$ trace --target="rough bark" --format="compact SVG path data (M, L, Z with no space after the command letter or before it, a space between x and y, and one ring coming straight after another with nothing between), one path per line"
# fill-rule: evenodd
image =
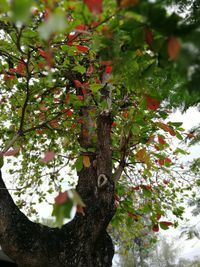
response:
M111 121L109 114L103 114L99 116L97 123L97 152L90 155L91 166L88 168L84 167L78 174L79 178L77 189L83 200L86 205L85 212L85 216L77 214L71 222L65 225L60 229L52 228L31 222L18 208L13 201L2 179L1 170L0 174L0 244L4 252L15 262L21 267L60 267L64 266L77 267L108 267L112 265L112 260L114 252L112 241L107 232L106 229L115 211L114 204L114 184L111 178L112 174L111 143L110 133Z

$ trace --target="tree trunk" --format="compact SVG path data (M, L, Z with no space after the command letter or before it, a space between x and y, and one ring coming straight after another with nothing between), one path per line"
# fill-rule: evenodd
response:
M112 180L112 175L111 140L110 136L111 126L110 114L104 114L99 116L97 123L97 152L89 155L91 164L89 168L84 167L78 174L79 178L77 190L86 205L85 211L85 215L77 214L73 220L60 229L52 228L31 222L18 208L13 201L5 186L0 172L0 244L4 252L15 262L21 267L60 267L64 266L77 267L108 267L112 265L112 259L114 254L114 250L111 238L106 231L108 225L115 212L114 201L114 183Z

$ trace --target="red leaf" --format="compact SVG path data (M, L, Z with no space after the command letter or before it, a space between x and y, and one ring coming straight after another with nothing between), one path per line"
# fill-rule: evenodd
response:
M156 99L152 98L151 96L147 96L146 98L147 104L147 108L151 110L155 111L159 108L160 104L160 102Z
M87 90L84 88L82 88L82 94L85 95L87 94Z
M154 141L155 136L153 135L152 134L149 138L149 139L146 144L148 144L148 145Z
M84 24L80 24L76 26L76 30L78 30L83 31L87 29L87 26Z
M51 49L48 49L48 51L45 51L41 49L38 49L40 55L44 58L45 58L49 67L52 67L53 65L52 53Z
M68 105L70 101L70 95L69 92L66 96L66 97L65 101Z
M105 72L107 73L105 74L110 74L112 71L112 66L106 66Z
M76 48L81 52L87 52L89 49L87 46L77 45L76 44Z
M158 224L154 224L152 228L153 231L155 232L159 232L159 225Z
M86 72L86 76L90 77L93 73L94 71L93 65L91 64L90 64Z
M119 202L120 200L120 199L119 195L115 194L114 197L115 200Z
M66 37L68 38L67 43L67 45L71 46L72 44L73 46L73 43L75 40L79 35L79 33L71 33Z
M175 37L170 37L168 41L168 48L167 46L169 58L174 60L175 59L177 58L180 51L181 46L179 40Z
M60 205L64 203L65 203L68 198L68 194L66 190L65 192L59 192L58 196L56 198L55 196L55 200L54 198L56 204Z
M84 96L82 95L77 95L77 97L79 101L83 101L84 100Z
M49 151L45 152L45 153L44 157L41 161L46 164L50 161L54 159L55 155L56 154L52 151Z
M4 81L7 81L15 79L15 75L6 75L8 74L4 75L4 79L3 77Z
M74 80L75 87L78 88L82 87L82 83L78 80Z
M83 119L81 118L80 117L77 121L77 123L82 124L84 123Z
M44 20L47 21L51 12L52 11L48 8L46 8L44 14Z
M25 74L25 65L23 61L20 61L17 66L16 68L10 69L11 72L20 73L21 74Z
M101 65L110 66L112 63L112 61L100 61L99 64Z
M46 57L47 56L46 51L42 50L43 49L38 49L40 56L44 57L45 59Z
M111 125L113 127L115 127L117 124L114 120Z
M71 117L73 115L73 111L70 109L63 109L62 112L64 113L69 117Z
M158 141L161 145L165 145L166 143L164 139L161 135L158 135Z
M87 5L89 10L90 10L91 13L96 14L102 13L103 9L103 0L84 0L85 4Z
M158 161L159 165L163 166L164 164L164 159L159 159Z
M170 135L175 136L176 136L176 132L174 131L172 127L169 127L169 131Z
M158 213L156 217L157 217L157 221L158 220L161 218L161 214Z
M169 183L169 181L165 179L164 178L163 183L166 185L170 184Z
M145 28L144 32L145 30L145 40L148 45L151 46L153 42L153 34L151 30L152 29L146 28Z
M167 157L166 159L165 157L165 162L170 164L171 163L172 163L171 159Z
M140 190L140 186L135 186L137 187L132 187L132 190Z

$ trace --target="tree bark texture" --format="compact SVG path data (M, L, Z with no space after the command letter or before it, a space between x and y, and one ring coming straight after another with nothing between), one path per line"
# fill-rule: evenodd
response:
M0 244L4 252L15 262L21 267L90 267L107 267L112 266L112 259L114 254L114 250L111 238L106 231L108 225L115 212L114 201L114 183L112 180L112 166L111 139L110 135L112 122L109 114L101 114L97 121L97 151L89 155L91 164L89 168L84 167L78 174L79 178L77 190L86 205L85 211L85 215L77 214L73 220L65 225L61 229L55 228L51 228L32 222L18 209L5 186L2 177L1 170L0 173Z

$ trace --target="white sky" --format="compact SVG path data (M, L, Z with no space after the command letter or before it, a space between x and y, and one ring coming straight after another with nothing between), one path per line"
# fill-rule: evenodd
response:
M186 238L178 239L177 241L177 237L180 236L181 230L181 226L176 229L172 228L166 231L161 230L161 233L168 238L175 241L177 246L179 249L179 257L188 258L192 258L200 255L200 240L199 240L195 238L191 240L186 240ZM180 111L177 111L173 114L171 114L170 119L172 121L183 122L183 126L186 130L190 130L191 128L200 124L200 113L196 108L192 107L191 107L183 114L182 115ZM191 153L189 154L191 155L185 156L185 160L190 160L194 158L200 157L200 144L194 146L189 148L187 151ZM197 224L200 220L200 216L196 217L192 217L191 213L189 208L187 208L187 211L185 215L189 220L189 224L187 225L192 225ZM184 222L183 222L182 226L186 226Z

